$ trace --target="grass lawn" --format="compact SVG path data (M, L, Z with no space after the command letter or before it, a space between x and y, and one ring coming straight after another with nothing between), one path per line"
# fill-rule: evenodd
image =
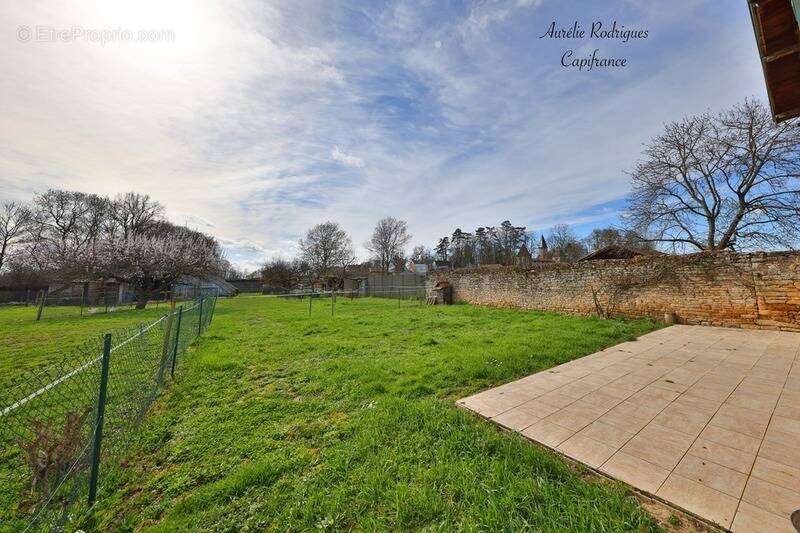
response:
M103 333L145 322L151 322L169 310L162 304L159 308L150 307L144 310L123 310L80 317L78 307L61 308L53 312L54 308L45 308L45 314L41 321L36 322L36 308L32 306L0 306L0 388L5 388L22 380L26 370L41 368L62 360L64 356L77 349L90 338L94 339Z
M297 531L314 529L427 530L657 531L657 524L621 486L573 471L557 456L454 407L455 399L633 338L657 327L652 322L607 320L468 306L401 307L393 300L339 300L334 318L320 300L311 319L305 302L255 297L219 301L212 327L185 358L178 380L163 394L145 421L143 437L127 464L105 486L91 527L103 530Z

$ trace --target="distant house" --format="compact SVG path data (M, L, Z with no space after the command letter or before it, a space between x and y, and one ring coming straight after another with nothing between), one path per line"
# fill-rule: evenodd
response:
M136 300L134 290L127 284L110 278L103 280L75 280L68 282L51 282L47 288L47 299L49 303L83 304L92 306L96 305L129 303Z
M650 250L633 248L620 245L609 245L593 252L579 259L579 262L598 260L621 259L630 259L638 256L649 255L663 255L662 253L654 250Z
M435 260L432 265L431 264L430 270L438 270L451 269L452 267L452 263L448 261L436 260Z
M263 285L260 279L227 279L227 283L231 284L240 293L258 293L262 292Z
M416 263L410 260L407 266L408 271L418 274L422 275L426 275L429 269L428 265L424 263Z

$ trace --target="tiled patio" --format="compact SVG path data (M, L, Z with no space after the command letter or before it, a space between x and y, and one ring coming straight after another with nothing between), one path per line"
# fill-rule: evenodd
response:
M458 401L461 405L505 427L679 507L736 532L794 532L788 516L800 506L800 333L685 326L674 326Z

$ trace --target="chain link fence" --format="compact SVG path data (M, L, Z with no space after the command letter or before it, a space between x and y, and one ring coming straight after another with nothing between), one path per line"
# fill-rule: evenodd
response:
M119 463L137 435L141 420L167 380L174 377L175 370L188 347L211 324L217 300L216 296L200 295L195 299L168 309L165 315L153 322L115 331L88 340L57 364L42 370L25 373L10 387L0 392L0 531L58 531L78 525L96 500L104 480Z
M9 300L9 304L25 305L33 307L37 321L43 318L53 318L77 316L89 316L124 310L135 310L137 302L135 294L122 285L115 283L92 283L68 283L37 291L31 295L30 291L19 294L14 301ZM199 294L212 294L212 289L193 287L184 287L179 292L179 296L169 291L150 294L146 302L148 306L157 308L161 305L167 305L169 301L178 300L193 299Z

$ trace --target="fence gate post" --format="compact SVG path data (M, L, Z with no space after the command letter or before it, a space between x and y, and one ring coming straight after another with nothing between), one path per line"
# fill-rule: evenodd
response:
M171 369L171 376L174 380L174 373L175 371L177 354L180 340L180 332L182 317L183 306L181 305L178 311L178 318L176 328L176 338L173 353Z
M38 322L41 318L41 317L49 289L43 289L41 292L41 296L38 309L37 311L37 315L36 319Z
M199 308L198 329L198 335L199 337L202 333L202 329L203 311L203 303L204 299L202 295L200 297L199 304Z
M109 368L111 349L111 333L104 336L103 352L101 368L101 376L94 430L94 437L92 450L90 480L89 483L88 504L91 508L96 501L97 487L99 476L100 458L104 419L104 414L106 403Z

